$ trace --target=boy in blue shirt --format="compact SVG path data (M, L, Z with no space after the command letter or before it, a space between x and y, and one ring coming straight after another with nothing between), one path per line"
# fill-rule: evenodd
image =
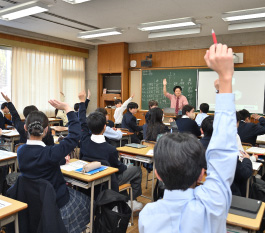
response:
M197 115L195 120L198 126L201 126L203 120L207 117L209 116L207 114L209 110L209 105L206 103L202 103L200 106L200 113Z
M139 233L168 232L189 233L193 232L214 233L226 233L226 218L231 202L231 192L230 187L233 181L237 160L236 122L234 96L232 93L232 78L234 69L232 49L228 49L226 45L219 44L217 45L212 45L204 57L208 67L216 71L219 76L219 93L216 97L216 104L213 136L206 152L207 166L207 177L204 184L195 188L197 181L201 180L204 173L203 164L204 151L200 142L193 135L184 133L170 134L164 136L160 138L154 149L154 156L156 167L155 171L158 179L163 181L166 187L163 199L153 203L147 204L140 214L139 219Z

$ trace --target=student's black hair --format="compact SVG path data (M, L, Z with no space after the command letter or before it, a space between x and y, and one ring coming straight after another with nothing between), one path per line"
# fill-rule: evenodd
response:
M37 110L35 111L31 111L33 112L29 113L26 119L26 124L27 132L31 135L36 136L40 136L42 135L44 130L48 125L48 117L42 112Z
M7 102L4 102L3 104L2 102L1 109L5 109L4 108L9 106L7 106Z
M240 117L241 115L241 120L246 120L246 118L250 118L250 114L248 110L244 109L240 111L239 110Z
M117 99L114 101L114 105L116 105L123 102L122 101L121 99Z
M154 149L154 156L156 167L157 172L160 177L165 185L166 189L171 190L181 190L185 191L195 183L198 179L205 164L205 151L202 145L194 135L187 133L174 133L170 134L166 134L159 139Z
M182 109L182 115L186 115L186 112L190 112L193 108L194 110L194 107L190 105L185 105Z
M203 129L204 136L212 136L213 130L213 124L214 118L213 116L209 116L207 117L202 121L201 125L202 131Z
M164 133L165 127L165 126L162 121L163 116L163 112L162 109L158 108L152 108L154 109L150 109L150 114L148 120L146 135L146 140L148 140L155 141L157 137L158 134Z
M158 106L158 102L155 100L151 100L148 102L148 106L150 110L152 108L150 107L157 106Z
M23 114L26 119L27 117L30 113L34 111L38 111L38 108L37 107L33 105L28 105L30 106L26 106L23 110Z
M103 113L106 117L108 114L108 113L106 109L104 108L98 108L94 111L96 112L100 112Z
M100 112L93 112L88 116L87 121L88 127L92 133L92 134L96 134L96 135L100 134L103 130L105 125L106 125L106 118L104 114Z
M129 111L129 109L137 109L138 108L138 104L134 102L130 102L127 106L127 111Z
M175 92L176 89L180 89L182 92L182 90L181 86L176 86L173 88L173 92Z
M209 105L206 103L202 103L200 106L200 110L204 113L208 113L209 109Z
M74 109L76 112L79 111L79 103L75 103L74 105Z

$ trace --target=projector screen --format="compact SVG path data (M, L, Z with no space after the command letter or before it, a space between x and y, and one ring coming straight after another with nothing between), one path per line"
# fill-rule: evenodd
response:
M246 109L251 113L264 113L265 75L265 71L235 71L232 82L233 88L233 92L235 95L236 110ZM199 71L198 86L198 92L197 111L201 103L208 103L210 107L210 111L215 111L215 96L216 94L214 84L214 80L218 78L217 73L212 71Z

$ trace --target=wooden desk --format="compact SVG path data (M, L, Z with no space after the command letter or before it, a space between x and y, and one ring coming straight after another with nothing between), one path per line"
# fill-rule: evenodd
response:
M14 145L16 140L17 142L20 138L20 136L17 130L10 130L10 131L5 133L4 131L2 134L2 136L5 140L10 142L11 144L11 151L14 152Z
M93 213L94 189L95 185L97 185L105 182L108 181L108 188L111 189L111 175L114 173L118 172L118 168L108 167L107 169L103 171L90 176L85 174L78 173L73 171L69 171L61 170L64 176L70 177L71 178L75 180L70 180L66 179L68 183L72 183L72 184L86 189L91 188L91 195L90 216L90 232L92 233L93 231L93 225L94 217ZM71 158L70 163L78 160L76 159L72 159Z
M48 118L50 125L57 124L59 124L59 126L62 119L56 118L50 117L52 118Z
M11 164L15 164L15 172L17 172L17 154L12 152L5 152L7 151L0 150L0 166L11 165Z
M60 134L65 136L68 135L68 127L60 126L52 126L50 127L52 131L52 135L60 135Z
M265 148L255 147L251 147L247 149L246 152L252 154L265 155Z
M20 202L10 198L0 195L0 200L10 203L12 204L0 209L0 227L1 227L14 221L15 223L15 232L18 233L19 233L18 216L18 212L22 210L27 208L28 205L26 203Z
M252 231L256 231L259 230L261 222L264 212L265 207L265 203L263 202L257 215L256 219L253 219L241 216L228 213L227 220L227 224L228 224L245 228Z
M148 146L149 147L139 149L126 146L122 147L120 147L116 148L119 153L120 157L123 158L141 162L142 163L153 163L152 182L152 187L151 200L153 201L154 182L155 175L154 170L155 172L155 162L153 156L154 155L147 155L147 153L149 150L153 150L153 148Z

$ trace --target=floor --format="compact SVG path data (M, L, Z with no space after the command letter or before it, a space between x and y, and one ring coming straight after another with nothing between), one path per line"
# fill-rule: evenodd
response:
M150 181L148 182L148 186L147 190L145 187L146 181L146 169L144 168L142 168L142 194L145 196L151 197L152 181ZM134 216L134 224L133 226L129 226L126 232L127 233L138 233L138 212L137 214L136 212L137 216ZM144 204L144 205L151 202L151 200L143 197L140 197L136 199L138 201ZM152 177L152 173L149 173L149 174L148 178L151 179ZM155 182L153 183L156 183L156 179Z

